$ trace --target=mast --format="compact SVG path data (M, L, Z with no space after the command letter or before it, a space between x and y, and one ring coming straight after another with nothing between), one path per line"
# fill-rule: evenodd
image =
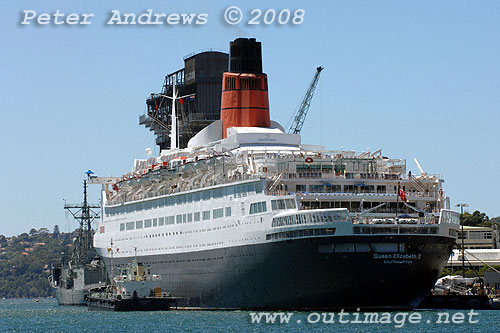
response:
M72 215L74 219L78 221L79 225L76 248L74 250L77 257L76 261L81 264L86 263L93 258L89 257L93 254L93 232L91 224L97 218L99 218L99 213L100 205L89 204L87 197L87 179L83 179L83 202L80 204L65 204L64 209L68 210Z
M177 74L175 74L172 79L172 98L171 119L171 150L177 149L177 126L176 105L176 86Z
M111 272L110 280L112 284L113 282L114 273L113 258L113 241L111 237L110 244L110 249L109 247L110 255L110 259Z
M397 191L396 195L397 199L396 204L396 215L395 217L397 222L398 214L399 203L400 187L400 182L398 181Z

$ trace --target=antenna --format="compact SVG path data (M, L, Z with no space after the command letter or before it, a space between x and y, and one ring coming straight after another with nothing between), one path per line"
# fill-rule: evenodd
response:
M177 73L173 76L172 83L172 98L171 119L171 149L173 150L178 148L177 145L177 125L176 104L176 97L177 99L176 87Z

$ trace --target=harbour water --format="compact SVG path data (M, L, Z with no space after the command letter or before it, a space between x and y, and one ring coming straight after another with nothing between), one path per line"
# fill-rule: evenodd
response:
M252 322L252 311L181 311L116 313L112 312L89 312L86 307L58 306L55 299L41 299L37 302L33 299L9 299L0 301L0 332L147 332L186 331L196 332L219 331L247 332L254 331L294 332L300 330L311 332L324 332L328 331L343 332L440 332L444 331L463 332L497 332L500 328L500 311L476 311L471 319L477 323L469 323L469 311L421 311L401 313L393 312L389 313L392 323L381 324L365 323L356 323L356 313L351 312L342 319L350 323L339 324L338 313L289 312L291 315L289 323L279 323L280 317L276 318L275 323L265 323L265 314L261 319L261 323ZM458 312L464 313L463 323L452 323L452 316ZM437 323L442 312L446 312L450 315L448 324L444 321L446 316L442 314L441 323ZM414 318L421 317L419 323L409 323L409 317L412 313ZM365 313L358 312L359 320L363 322ZM461 322L459 315L454 318ZM378 313L380 320L383 313ZM401 325L404 317L406 322ZM329 323L332 318L335 322Z

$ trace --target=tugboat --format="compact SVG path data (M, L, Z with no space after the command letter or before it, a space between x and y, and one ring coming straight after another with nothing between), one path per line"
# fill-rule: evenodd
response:
M119 276L113 279L113 283L105 287L92 289L86 297L89 310L122 311L165 311L170 309L171 304L175 303L175 299L161 289L161 276L152 274L149 266L145 266L141 263L137 263L135 260L123 270Z

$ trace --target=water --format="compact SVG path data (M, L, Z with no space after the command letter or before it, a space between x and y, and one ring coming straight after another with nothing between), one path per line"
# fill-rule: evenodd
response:
M444 331L463 332L500 332L500 311L476 311L472 318L479 322L472 324L467 322L468 316L466 311L461 311L465 316L465 323L455 324L451 322L451 316L448 323L436 323L439 315L438 311L424 311L400 313L390 312L392 323L388 324L351 323L345 324L338 323L338 313L333 314L336 322L332 324L322 322L323 318L321 313L319 323L307 323L318 320L316 313L306 312L293 312L289 324L278 324L279 316L275 324L263 323L257 324L251 322L251 311L177 311L155 312L89 312L86 307L59 307L54 299L40 299L38 303L33 299L16 299L14 300L0 300L0 331L7 332L143 332L187 331L192 332L222 331L229 332L251 332L255 331L294 332L301 330L311 332L325 332L329 331L342 332L440 332ZM417 316L421 316L420 323L408 323L408 316L413 313ZM344 320L355 321L354 313L350 313ZM455 314L459 311L447 311L448 316ZM364 318L364 313L358 313L362 322ZM331 314L325 314L327 322L331 318ZM400 328L402 320L406 315L406 322Z

